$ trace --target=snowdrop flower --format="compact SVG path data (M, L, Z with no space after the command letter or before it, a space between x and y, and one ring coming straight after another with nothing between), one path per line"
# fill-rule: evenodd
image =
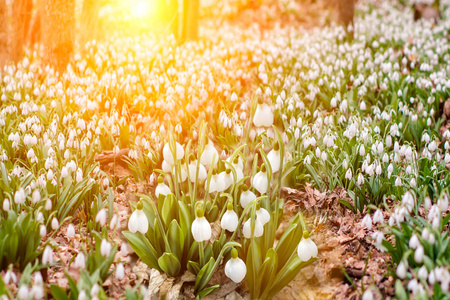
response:
M6 285L9 285L11 283L16 283L17 281L17 277L15 273L10 269L8 269L8 270L5 274L3 280Z
M449 206L449 202L447 194L445 194L439 198L437 202L437 204L442 212L446 212Z
M246 270L247 272L246 266L243 260L241 260L238 256L238 252L234 247L231 251L231 257L227 262L224 269L225 273L226 276L236 283L240 283L244 278L246 275Z
M218 174L217 177L217 181L218 183L217 188L217 192L222 192L229 188L234 182L234 178L231 169L226 169L226 171L224 171Z
M100 290L100 287L96 282L91 289L90 294L92 298L96 298L97 297Z
M59 222L57 218L55 217L53 217L51 224L52 229L55 230L59 227Z
M247 188L249 187L245 185L243 185L243 191L240 196L240 201L242 208L244 208L252 201L257 198L255 194Z
M124 267L122 263L119 263L116 268L115 277L115 279L120 280L122 280L125 276L125 271Z
M35 189L32 194L32 201L34 204L40 201L41 199L41 195L38 189Z
M19 289L17 295L18 299L24 300L29 299L30 295L30 293L28 287L24 284L22 284Z
M351 180L352 178L352 172L351 168L349 168L346 173L345 176L345 177L347 180Z
M362 186L364 183L364 178L362 174L360 172L358 175L357 182L359 186Z
M25 192L23 188L21 188L15 192L14 198L14 202L17 204L23 204L25 201L25 196L26 198Z
M371 228L372 230L372 222L371 218L369 214L366 214L361 223L362 226L365 227L370 230Z
M159 197L159 195L163 195L164 197L168 195L171 191L169 187L165 184L162 176L160 175L158 178L158 184L155 190L155 195L158 199Z
M32 288L31 289L31 295L32 295L34 299L44 299L44 292L42 284L33 284Z
M74 224L69 224L67 229L66 234L69 239L72 239L75 235L75 229L73 225Z
M405 279L407 271L408 265L406 261L402 260L399 264L396 270L396 272L397 276L401 279Z
M263 226L270 221L270 216L269 212L265 209L261 207L260 208L260 204L258 201L256 208L256 215L258 220L260 221Z
M230 201L227 205L227 210L224 214L221 220L221 225L222 229L227 230L231 232L235 231L238 225L238 216L234 210L233 211L233 206L231 202Z
M68 170L66 166L63 166L61 170L61 178L66 178L68 175Z
M414 253L414 260L418 263L422 263L424 258L424 249L422 245L420 243Z
M402 184L402 182L400 176L397 176L397 177L394 183L394 186L401 186Z
M44 265L48 264L52 264L54 260L53 259L53 252L51 247L50 246L46 246L46 248L44 250L42 257L42 264Z
M360 156L364 156L365 154L365 149L364 144L361 144L360 148L359 146L359 154Z
M273 113L270 107L270 106L265 103L258 103L257 106L253 119L253 124L257 127L269 127L273 125L274 117Z
M148 231L148 227L149 225L148 220L145 214L142 209L143 209L143 205L142 200L138 202L136 206L136 210L131 214L128 224L128 228L130 232L136 233L138 231L144 234Z
M207 219L204 217L204 213L203 209L199 208L197 208L196 213L196 218L193 222L191 227L191 231L195 241L200 242L206 241L210 239L211 237L211 226Z
M253 236L255 237L259 237L263 235L264 231L264 229L262 223L257 219L259 218L255 218L254 223L254 229ZM249 238L248 239L252 237L251 218L249 218L244 224L243 229L243 233L245 238Z
M405 206L409 213L411 213L411 212L414 207L415 203L414 196L410 193L412 192L407 191L402 197L402 204Z
M384 223L384 218L381 210L379 209L377 209L373 216L373 222L374 224L378 223L380 224Z
M373 297L373 292L369 289L367 289L364 293L362 297L362 300L371 300L375 299Z
M45 225L40 225L40 235L42 238L46 236L47 234L47 230Z
M116 227L118 223L118 218L117 214L113 214L113 215L110 222L110 230L114 230Z
M264 164L261 167L261 171L258 172L252 179L252 185L259 193L264 194L267 192L269 185L268 179L267 177L266 168Z
M277 141L274 145L272 150L268 153L267 157L269 161L272 171L272 173L275 173L279 171L280 167L281 160L280 151L280 147L278 142Z
M10 204L9 199L5 198L3 202L3 209L4 211L8 211L10 208Z
M207 166L211 165L214 167L216 166L219 158L219 154L212 141L209 138L208 144L206 145L204 150L200 158L200 163L205 166Z
M106 209L103 208L99 210L96 216L95 221L99 223L102 227L105 226L107 217L107 214Z
M79 252L75 258L74 263L74 268L85 269L86 267L86 261L85 256L83 252Z
M175 142L175 149L173 149L174 153L172 153L172 150L171 150L168 142L164 145L163 150L163 154L164 160L167 164L172 165L175 163L175 159L178 160L182 159L184 156L184 150L182 146L177 142ZM175 157L174 155L175 153Z
M82 181L83 179L83 174L81 169L79 168L78 167L76 174L76 182L78 183Z
M419 240L416 234L414 233L411 237L409 241L409 247L412 249L417 249L417 248L420 244Z
M426 266L424 265L419 269L418 273L418 277L424 280L426 280L428 276L428 272Z
M298 246L297 251L299 257L301 261L307 262L308 261L312 258L314 258L318 256L318 249L316 245L311 239L309 236L309 233L305 230L303 233L303 237Z
M198 164L197 162L197 160L193 160L189 163L188 167L189 171L189 178L192 184L196 182L197 166L197 163L198 165L198 177L197 180L201 182L205 181L207 177L207 175L206 168L201 164Z
M102 239L101 244L100 251L102 256L107 257L111 254L111 251L112 247L111 243L106 240L107 239Z

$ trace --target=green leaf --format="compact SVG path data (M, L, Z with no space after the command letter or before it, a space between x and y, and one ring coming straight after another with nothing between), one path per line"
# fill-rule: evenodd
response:
M179 261L176 256L172 253L165 252L158 260L158 265L160 266L161 270L168 274L168 275L173 277L177 275L181 269L181 265Z
M270 289L278 269L278 256L276 251L271 247L267 252L266 257L263 263L259 272L258 289L259 291L262 287L261 299L265 299L270 291Z
M161 271L161 269L159 266L157 258L157 253L153 246L149 243L148 239L147 239L140 234L134 233L128 231L124 231L123 234L129 243L132 248L142 261L149 266L158 270Z
M65 290L57 285L53 284L50 287L50 291L54 299L59 299L63 300L65 299L69 299L69 297L67 295Z
M408 300L408 297L406 292L403 286L401 281L398 279L397 278L395 285L396 295L399 300Z
M196 262L192 261L188 261L187 266L187 268L192 274L197 275L199 273L200 269L200 265Z
M195 291L197 292L202 291L207 284L208 284L210 276L209 276L213 270L213 269L215 262L214 258L210 258L210 259L207 264L205 264L201 270L199 272L196 278L195 285Z
M216 291L220 286L219 285L216 285L209 287L203 290L198 293L197 292L197 296L201 298L205 297L210 294Z
M259 294L259 290L260 289L256 290L257 283L260 279L259 278L259 273L262 262L261 252L258 244L254 238L252 238L250 244L247 254L246 263L248 271L247 274L247 279L251 295L250 294L251 299L258 298Z
M171 244L171 249L176 256L178 257L179 261L181 261L184 247L184 243L185 239L184 233L178 224L177 220L173 219L169 226L169 228L167 234L168 239L170 246Z

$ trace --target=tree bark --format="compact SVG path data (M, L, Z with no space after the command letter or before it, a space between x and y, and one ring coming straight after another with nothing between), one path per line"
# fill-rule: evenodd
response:
M353 24L354 13L355 3L356 0L338 0L338 8L339 22L347 28L350 24Z
M9 38L8 29L8 13L7 9L6 0L0 0L0 74L3 67L6 63L7 63L9 55L8 46L8 36Z
M198 26L199 4L199 0L183 0L183 18L182 35L181 37L182 41L195 40L198 38Z
M32 0L15 0L13 3L13 15L12 20L13 34L11 42L12 46L11 59L16 63L22 59L23 55L24 45L26 42L28 34L31 19L32 9Z
M60 73L64 72L70 59L74 47L75 29L75 0L43 0L41 20L41 32L43 44L45 48L45 53L43 61L45 65L50 65L57 71Z
M81 21L81 29L79 39L80 47L84 50L84 45L90 40L95 39L97 30L96 29L98 25L98 14L100 7L100 0L84 0L83 3Z

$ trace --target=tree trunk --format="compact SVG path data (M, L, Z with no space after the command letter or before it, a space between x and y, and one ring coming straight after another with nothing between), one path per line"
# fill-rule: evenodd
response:
M55 70L61 73L65 70L72 54L74 45L75 29L75 0L43 0L41 13L41 32L43 44L45 48L44 64L52 66Z
M178 39L179 33L179 23L178 4L178 0L167 0L169 1L168 8L168 20L170 27L170 32L174 35L175 39Z
M7 9L6 0L0 0L0 74L3 67L7 62L9 56L8 49L8 13Z
M183 0L183 18L182 37L182 41L192 40L196 40L198 37L198 26L199 4L199 0Z
M26 42L28 34L31 19L32 9L33 0L15 0L13 3L13 16L12 20L13 34L11 42L12 42L12 48L11 59L16 63L22 59L23 53L23 47Z
M96 29L98 25L98 14L100 7L100 0L84 0L82 10L81 29L79 39L79 44L82 49L84 49L84 45L90 40L95 39L96 35Z
M354 12L355 4L355 0L338 0L338 6L339 22L347 28L350 24L353 24Z

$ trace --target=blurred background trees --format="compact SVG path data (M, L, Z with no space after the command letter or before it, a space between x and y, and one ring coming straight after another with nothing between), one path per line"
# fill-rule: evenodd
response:
M25 49L43 51L43 67L49 65L60 73L64 71L73 53L77 51L84 51L86 43L90 41L107 39L115 35L130 36L152 33L164 35L172 34L179 43L197 39L199 35L199 20L211 22L220 27L225 22L239 23L241 27L250 26L257 19L260 29L269 28L278 22L301 24L305 26L322 26L337 22L347 28L353 23L356 0L201 0L169 0L0 0L0 69L7 63L19 63L23 57ZM413 6L406 0L404 5L410 5L417 20L421 18L439 18L439 1L435 1L433 9L423 4ZM323 20L319 22L311 22L311 17Z

